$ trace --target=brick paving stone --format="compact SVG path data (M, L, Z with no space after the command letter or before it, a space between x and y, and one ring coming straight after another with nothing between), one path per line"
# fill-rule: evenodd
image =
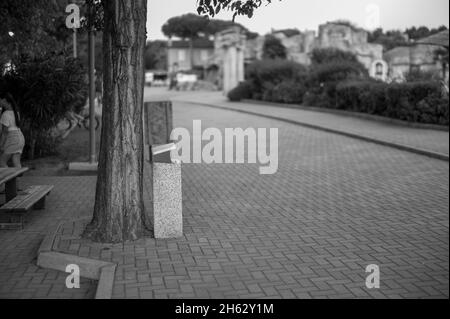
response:
M216 127L223 131L227 127L279 128L279 172L271 176L260 176L257 165L187 164L183 166L183 200L185 236L174 240L147 239L123 245L93 245L76 237L84 226L82 221L66 224L57 244L72 252L119 263L113 294L114 298L320 298L448 298L449 267L448 262L449 163L352 139L263 118L177 102L174 106L175 126L192 129L192 119L202 119L204 127ZM35 266L36 250L47 231L62 221L88 217L92 214L95 177L23 177L23 184L50 183L56 186L45 211L32 212L25 231L0 233L0 298L49 298L56 296L71 298L91 298L96 284L85 280L80 291L66 291L64 274L40 269ZM372 263L380 265L381 290L368 290L365 286L365 267ZM149 197L150 173L146 165L145 182Z
M36 266L37 251L41 242L47 233L63 221L90 215L92 211L92 193L95 188L95 177L33 177L20 178L21 187L32 185L50 184L56 186L47 200L46 210L40 211L34 211L27 216L27 223L25 229L21 231L0 231L0 298L23 299L35 298L44 299L90 299L94 297L97 283L93 281L81 279L81 289L67 289L65 285L67 274L51 270L41 269ZM0 201L5 200L0 197Z
M186 92L174 97L174 100L185 101L189 101L250 112L253 114L259 114L267 116L274 116L281 119L294 120L300 122L336 130L355 134L384 141L390 142L439 153L449 156L449 132L437 130L408 127L387 123L374 121L342 115L295 108L286 108L278 105L274 106L267 103L253 103L235 102L231 103L221 94L217 92L194 93L190 92ZM154 94L155 90L151 90L147 95ZM157 94L164 96L164 92L158 92L157 88Z

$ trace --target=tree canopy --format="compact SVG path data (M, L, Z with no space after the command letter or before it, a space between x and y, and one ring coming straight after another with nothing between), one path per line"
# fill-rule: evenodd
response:
M2 44L0 54L10 58L17 57L21 54L32 57L46 55L50 52L64 49L64 43L70 35L70 30L65 29L64 20L65 11L62 1L55 0L51 1L41 0L2 0L0 3L0 41Z
M190 39L199 37L201 33L207 33L209 21L207 17L203 17L198 15L189 13L171 18L164 24L162 28L162 32L168 37L172 37L174 36L182 38L190 38Z
M163 70L167 69L167 41L155 40L157 41L153 41L147 42L146 46L144 60L145 58L145 66L146 70Z
M274 36L270 35L266 36L265 41L263 47L263 59L286 59L287 57L287 51L286 49L280 40Z
M227 9L234 12L233 19L239 15L247 15L250 19L253 15L255 10L264 4L270 4L273 0L198 0L198 8L197 10L200 15L208 15L213 17L223 10Z
M205 36L213 35L219 32L234 26L239 26L248 38L255 38L259 34L252 32L242 25L238 23L231 21L216 19L209 19L208 17L190 13L171 18L163 25L162 30L163 34L170 38L174 36L176 37L193 39Z

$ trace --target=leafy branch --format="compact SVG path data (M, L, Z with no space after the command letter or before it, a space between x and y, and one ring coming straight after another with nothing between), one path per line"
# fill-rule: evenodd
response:
M197 11L199 15L208 15L212 17L218 14L223 10L227 9L235 13L233 15L233 20L239 15L244 15L252 18L255 10L261 6L265 3L268 5L273 1L271 0L197 0L198 6Z

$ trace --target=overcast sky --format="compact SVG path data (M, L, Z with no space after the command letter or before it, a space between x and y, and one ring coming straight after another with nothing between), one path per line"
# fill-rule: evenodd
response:
M385 29L403 29L407 27L425 25L433 28L442 25L449 26L449 0L281 0L283 1L274 0L271 5L258 9L255 16L251 19L244 17L238 17L236 21L263 35L273 29L292 28L316 30L319 24L338 19L350 20L365 28L378 24ZM190 12L195 12L197 0L148 0L148 34L150 40L165 38L160 30L162 25L171 17ZM225 12L216 17L222 19L231 19L232 13Z

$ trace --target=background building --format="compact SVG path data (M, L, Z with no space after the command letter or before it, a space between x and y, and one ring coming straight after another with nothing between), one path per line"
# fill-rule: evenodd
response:
M208 63L214 55L215 50L214 47L214 42L208 39L201 38L192 41L192 48L191 46L191 42L187 40L169 40L168 45L168 66L169 72L173 71L174 65L178 65L178 71L186 71L196 69L202 69L208 66Z

